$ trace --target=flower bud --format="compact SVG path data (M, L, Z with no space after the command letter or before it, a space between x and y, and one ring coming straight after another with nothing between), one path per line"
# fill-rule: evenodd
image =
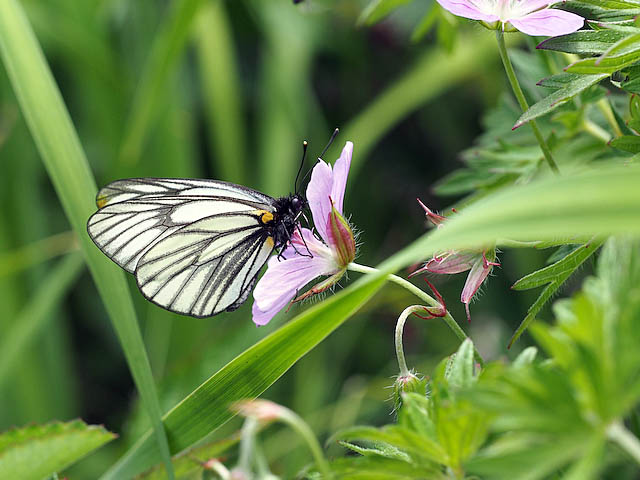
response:
M354 236L352 231L348 223L335 207L332 201L332 209L327 222L327 232L329 237L330 245L333 251L339 266L344 268L355 259L356 247Z
M408 374L399 375L396 379L393 386L393 394L394 410L397 412L403 404L402 395L405 393L416 393L422 395L426 395L427 389L427 380L419 377L411 372L406 373Z

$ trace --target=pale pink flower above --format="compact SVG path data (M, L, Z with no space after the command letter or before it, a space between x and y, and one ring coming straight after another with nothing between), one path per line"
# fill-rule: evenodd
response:
M571 33L581 28L585 22L583 18L573 13L561 10L549 8L553 4L559 3L558 0L437 0L440 5L454 15L481 21L490 28L510 31L515 29L532 36L556 36Z
M322 292L336 283L344 273L348 264L355 256L355 242L350 228L343 216L343 204L345 189L353 151L353 142L347 142L333 168L321 158L313 169L306 193L314 224L320 238L307 228L301 228L302 236L296 231L286 249L269 260L267 270L257 284L253 292L254 300L252 311L254 324L265 325L282 309L294 299L299 300L313 294ZM302 295L298 296L299 291L308 283L320 276L331 276Z

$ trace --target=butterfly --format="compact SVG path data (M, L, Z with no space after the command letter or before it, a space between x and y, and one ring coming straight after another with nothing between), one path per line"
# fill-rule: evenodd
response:
M99 190L96 201L99 210L89 218L87 226L88 234L101 251L125 270L134 274L139 289L148 300L159 306L176 313L197 317L207 317L236 309L246 301L256 282L259 272L273 252L286 247L299 225L298 220L308 202L298 193L276 199L247 187L222 181L168 178L135 178L116 181Z

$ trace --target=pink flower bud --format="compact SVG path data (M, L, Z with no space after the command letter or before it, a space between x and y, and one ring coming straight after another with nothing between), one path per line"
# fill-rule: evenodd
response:
M427 219L437 227L440 227L446 219L446 217L439 215L435 213L430 209L419 199L416 199L425 212Z
M327 222L327 230L329 245L332 249L336 258L337 262L340 267L345 267L354 260L356 252L356 245L353 233L348 223L335 207L331 200L332 209Z
M245 417L251 417L263 422L267 422L275 420L281 417L283 408L279 405L273 402L266 400L257 399L255 400L245 400L234 403L231 408L235 412Z

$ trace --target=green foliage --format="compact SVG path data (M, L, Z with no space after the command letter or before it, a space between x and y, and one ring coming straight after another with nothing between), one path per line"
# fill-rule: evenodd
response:
M474 372L471 342L464 342L454 356L443 361L435 370L427 396L407 394L396 424L380 428L356 427L339 432L336 436L346 447L366 458L342 459L333 465L338 473L355 472L361 462L366 466L373 456L379 468L392 472L397 471L399 462L406 462L406 469L422 470L421 476L432 478L471 478L475 475L490 479L542 479L564 471L564 478L600 478L600 473L611 464L607 460L613 443L623 446L628 434L622 423L640 401L640 338L636 324L640 311L640 243L626 239L609 239L598 262L597 275L585 281L584 289L571 298L559 301L555 306L556 322L554 326L537 325L533 330L536 338L550 357L545 361L535 361L536 349L525 349L509 366L499 362L490 363L482 372ZM634 446L628 450L632 455L637 454L640 443L634 438ZM421 473L415 471L408 477L419 478Z
M62 470L116 437L116 435L99 426L88 425L79 420L64 423L58 422L42 425L33 425L17 429L13 429L0 434L0 477L10 479L37 480L50 476L57 472Z

